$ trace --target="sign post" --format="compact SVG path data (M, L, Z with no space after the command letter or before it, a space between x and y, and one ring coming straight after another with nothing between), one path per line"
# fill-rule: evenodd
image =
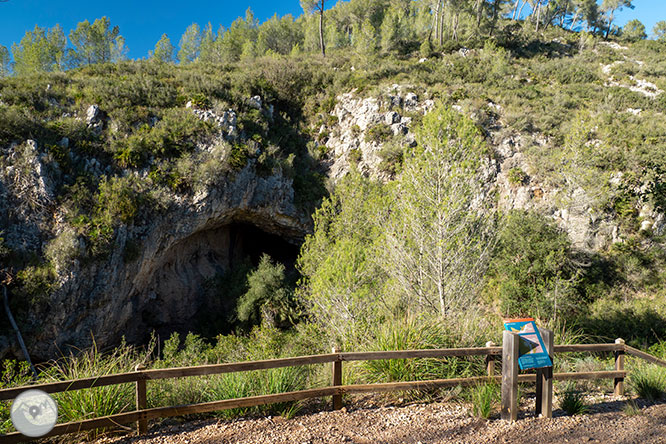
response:
M515 421L517 417L517 384L518 366L521 370L536 369L536 414L548 418L552 417L552 396L554 337L551 330L537 328L533 318L506 320L503 338L502 389L502 418Z

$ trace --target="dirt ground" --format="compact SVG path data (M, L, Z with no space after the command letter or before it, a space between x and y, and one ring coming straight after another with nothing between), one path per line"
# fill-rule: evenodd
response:
M346 400L346 407L339 411L304 412L290 419L278 417L244 418L229 420L212 419L179 423L171 419L151 426L149 434L142 437L130 436L108 436L97 440L95 444L152 444L165 443L188 444L251 444L278 443L311 444L334 443L363 444L452 444L456 443L483 444L507 443L524 444L559 443L604 443L629 444L666 443L666 403L646 403L636 400L637 410L630 415L625 408L627 399L607 395L588 400L590 411L584 415L568 416L561 410L556 408L553 419L533 418L534 399L527 399L521 406L520 419L513 423L499 419L496 414L487 420L472 417L469 406L454 402L436 402L393 405L382 400L368 399Z

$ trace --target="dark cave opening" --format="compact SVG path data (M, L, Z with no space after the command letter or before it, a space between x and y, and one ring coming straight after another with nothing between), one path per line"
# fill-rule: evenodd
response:
M276 263L285 265L285 285L293 290L299 277L295 265L300 249L300 243L293 237L286 237L266 231L251 222L233 222L193 234L170 249L161 267L154 275L148 304L144 305L142 312L144 334L153 331L157 333L161 340L165 340L174 332L184 335L191 332L210 339L218 335L231 333L242 327L235 318L237 300L247 291L247 276L258 267L262 256L266 254Z

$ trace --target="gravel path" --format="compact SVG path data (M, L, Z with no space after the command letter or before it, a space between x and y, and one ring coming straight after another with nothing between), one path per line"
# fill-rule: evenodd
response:
M348 403L349 407L339 411L325 411L300 415L290 419L279 417L237 419L232 421L216 420L195 421L176 425L160 425L151 427L149 435L142 437L108 437L98 440L96 444L149 444L168 443L197 444L266 444L270 443L311 444L333 443L366 444L452 444L457 443L484 444L505 443L520 444L555 443L596 443L639 444L666 443L666 404L639 405L641 413L629 415L623 412L625 398L602 397L596 400L589 414L568 417L560 410L555 410L553 419L533 418L529 414L533 409L533 401L521 407L523 413L517 422L512 423L495 418L484 420L471 417L468 408L460 404L438 402L400 406L374 406L370 403Z

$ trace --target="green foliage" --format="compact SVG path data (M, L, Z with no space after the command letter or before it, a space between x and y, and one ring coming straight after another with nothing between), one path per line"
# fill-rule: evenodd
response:
M656 22L653 28L653 33L657 41L666 41L666 20L662 20L657 22Z
M663 368L652 365L643 365L631 370L629 377L629 383L633 390L641 397L651 402L660 399L666 392L666 372Z
M144 352L123 343L117 347L109 354L102 354L94 342L91 348L76 355L72 354L51 363L42 373L42 380L49 382L86 378L133 371L136 365L147 362L155 344L153 341ZM59 422L72 422L134 410L134 386L130 384L121 384L83 390L71 391L55 394L54 398L58 405Z
M0 367L0 389L16 387L25 385L31 380L32 374L29 364L25 361L3 360ZM0 401L0 433L5 434L15 431L10 416L11 401Z
M637 19L634 19L626 23L626 24L622 29L622 38L631 41L636 41L641 40L647 38L646 29L644 25Z
M519 167L515 167L508 171L507 177L510 184L515 185L522 185L528 179L528 175Z
M11 56L9 50L4 46L0 45L0 78L6 77L10 74L11 70Z
M522 315L530 315L548 318L571 314L583 309L577 287L580 278L579 273L573 264L571 248L567 235L544 218L534 213L513 211L507 215L500 230L497 250L490 266L490 288L497 292L500 300L502 313L507 316Z
M468 360L457 358L446 358L444 359L411 359L377 360L363 362L361 369L363 379L371 383L380 382L408 381L462 377L478 373L482 368L481 361ZM363 347L371 351L406 350L437 348L447 348L456 342L456 334L448 329L441 321L435 319L421 318L404 318L379 326L366 341Z
M469 395L472 406L472 412L475 417L484 419L488 419L492 413L496 405L500 399L500 388L498 384L494 382L486 382L488 383L472 386L469 390Z
M390 126L384 123L379 123L367 129L365 135L365 141L369 143L371 142L378 143L382 143L388 140L393 134Z
M253 325L266 325L270 327L289 327L295 324L299 316L299 310L293 296L293 291L288 284L285 274L284 264L276 263L265 253L261 258L258 267L247 275L248 291L238 299L237 308L237 317L239 321Z
M175 58L174 56L175 48L172 44L167 34L162 34L161 38L156 44L150 58L159 62L166 63L170 63L174 62Z
M180 39L178 55L178 59L181 64L185 64L193 62L198 58L201 44L201 33L199 25L193 22L186 30Z
M12 46L12 52L14 59L14 74L21 76L43 72L58 71L65 69L67 62L66 43L66 39L61 27L57 24L55 27L48 29L35 26L34 31L27 31L25 35L21 40L19 44L14 43Z
M569 416L584 414L589 411L589 406L585 403L584 393L576 388L575 384L569 384L565 386L564 391L558 394L560 408L566 412Z
M34 304L48 300L49 294L56 286L56 277L54 267L50 264L42 264L38 265L30 265L17 273L18 282L20 286L18 290L19 295L27 299L32 304Z
M123 54L126 50L124 47L124 39L120 35L118 26L111 27L110 21L108 17L104 17L97 19L91 24L88 20L78 23L76 29L70 32L69 37L76 50L74 55L75 63L80 66L122 60Z
M154 368L159 368L266 359L300 355L315 351L321 354L321 343L317 344L318 336L313 334L312 330L306 328L299 332L285 333L272 328L263 327L254 329L247 337L233 336L219 336L215 345L208 344L190 333L182 344L178 334L173 334L163 345L163 356L154 363ZM228 399L306 389L313 375L311 368L301 366L262 371L234 373L208 377L166 380L161 384L149 385L148 399L150 406L180 405L189 403ZM280 414L294 410L293 403L288 403L225 411L220 414L225 417L234 417L256 412L264 414Z

